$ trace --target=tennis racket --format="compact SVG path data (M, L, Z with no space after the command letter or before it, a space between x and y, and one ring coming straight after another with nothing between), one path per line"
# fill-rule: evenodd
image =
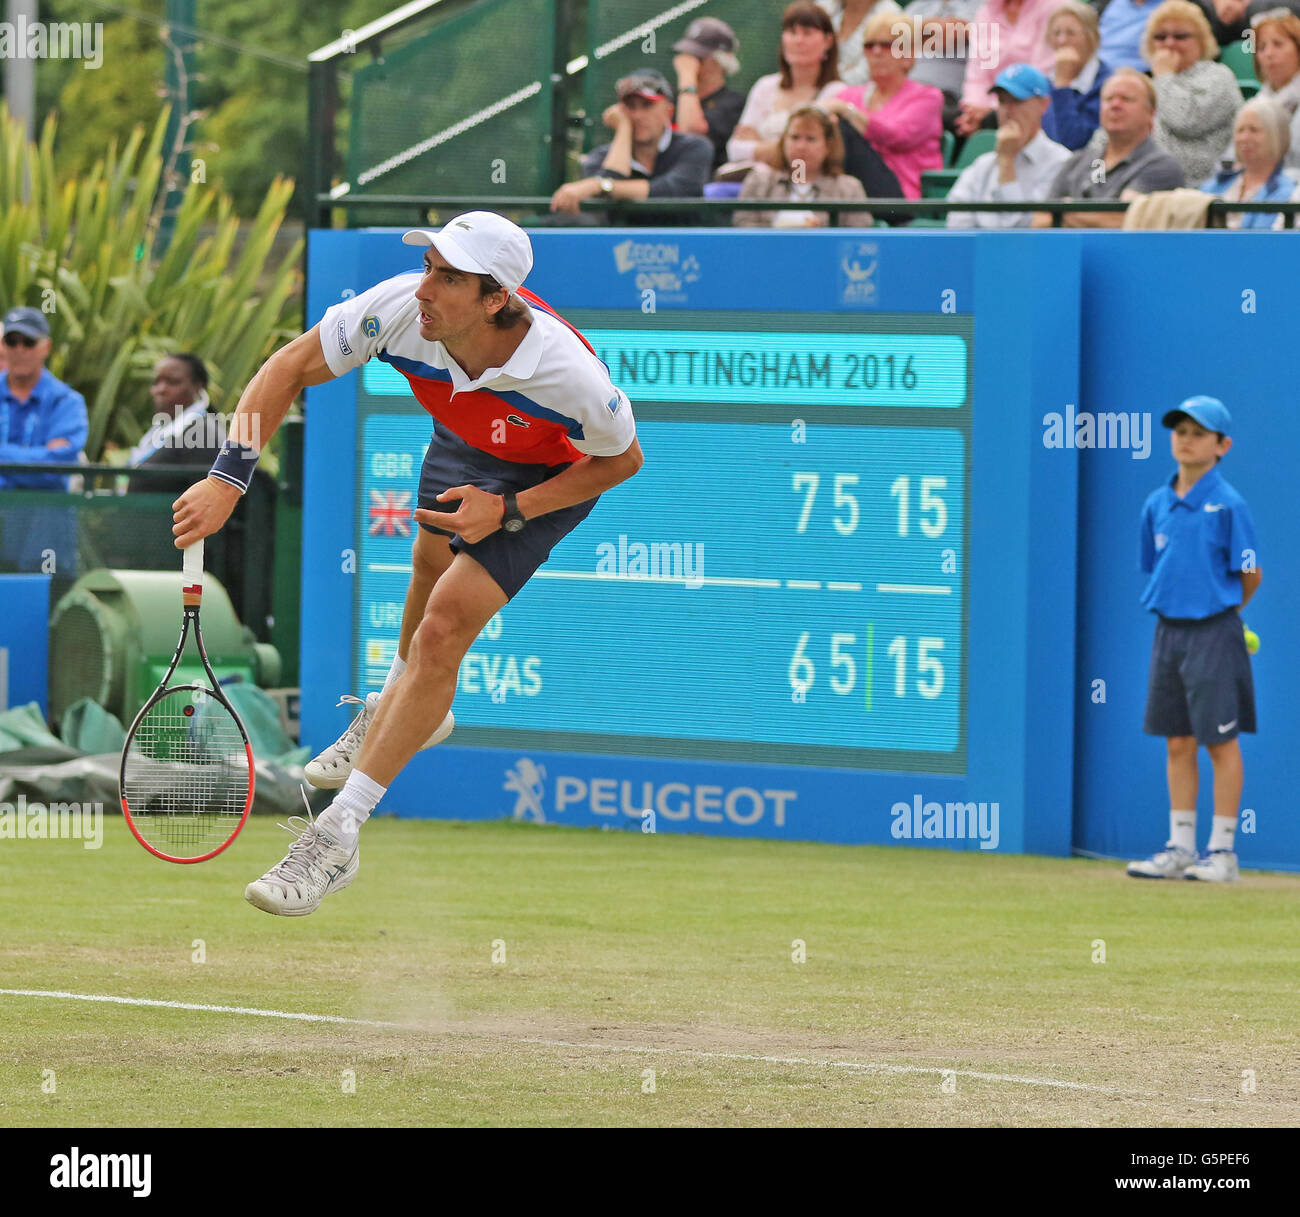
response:
M245 728L217 682L205 652L200 625L203 566L203 540L183 551L183 620L179 643L165 677L133 721L122 754L119 791L126 823L142 846L157 857L174 863L199 863L218 855L231 844L246 822L253 799L255 776L254 759ZM180 661L191 627L208 684L168 685Z

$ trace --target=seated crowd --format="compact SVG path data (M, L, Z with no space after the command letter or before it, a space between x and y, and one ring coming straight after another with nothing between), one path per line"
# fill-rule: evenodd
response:
M1300 202L1300 0L911 0L796 0L773 14L772 72L758 76L746 95L727 85L741 68L739 40L725 21L697 16L671 48L674 83L651 64L622 78L601 120L613 136L582 158L582 177L557 189L550 208L563 222L609 223L609 211L580 212L582 200L709 197L808 203L807 208L735 209L733 223L749 227L855 226L908 220L876 200L920 200L948 182L950 201L1002 203L1092 199L1127 201L1180 188L1233 202ZM1027 228L1052 222L1028 205L1024 211L949 211L946 223L951 228ZM616 222L649 225L697 223L697 214L667 209L624 213ZM1122 211L1065 213L1070 226L1120 226ZM1283 227L1282 213L1230 214L1228 227ZM859 200L876 204L833 217L815 202ZM1239 80L1251 64L1257 82Z

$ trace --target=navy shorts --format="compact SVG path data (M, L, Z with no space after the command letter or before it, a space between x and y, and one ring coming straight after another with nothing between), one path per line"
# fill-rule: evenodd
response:
M1214 745L1231 741L1241 732L1253 733L1257 730L1252 670L1238 610L1230 609L1204 620L1158 619L1152 649L1144 727L1146 733L1165 737L1194 736L1200 745Z
M417 500L418 507L441 512L455 512L458 501L437 502L436 496L451 487L470 484L493 494L526 490L561 473L569 463L551 466L510 462L495 457L469 445L437 423L422 465ZM421 523L420 527L429 533L451 537L451 550L469 554L489 573L511 600L548 557L553 547L590 513L600 496L584 502L529 519L522 530L513 534L500 528L481 541L470 545L443 529Z

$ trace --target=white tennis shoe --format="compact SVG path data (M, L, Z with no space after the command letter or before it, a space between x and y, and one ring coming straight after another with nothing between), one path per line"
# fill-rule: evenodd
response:
M354 845L350 852L315 822L309 822L298 816L290 816L288 824L279 825L297 836L285 858L260 878L248 884L245 891L245 898L256 907L268 913L284 916L304 916L313 912L325 896L346 887L353 882L359 870L359 845Z
M1196 855L1191 851L1176 847L1172 842L1146 860L1130 862L1125 871L1131 877L1162 879L1182 879L1189 867L1196 863Z
M318 789L337 789L345 784L352 771L363 741L381 697L381 692L372 692L363 699L345 694L337 705L352 704L360 705L361 709L342 736L305 766L304 773L307 781ZM451 734L455 724L454 717L450 709L439 726L419 750L423 750L442 742Z
M1203 855L1192 865L1187 868L1184 874L1184 879L1217 882L1236 882L1240 880L1238 861L1234 851L1226 850L1215 850Z

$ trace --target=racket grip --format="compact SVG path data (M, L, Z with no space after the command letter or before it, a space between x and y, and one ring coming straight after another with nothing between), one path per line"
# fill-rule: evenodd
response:
M201 588L202 584L204 560L204 541L201 539L183 551L183 574L187 584L197 584Z

